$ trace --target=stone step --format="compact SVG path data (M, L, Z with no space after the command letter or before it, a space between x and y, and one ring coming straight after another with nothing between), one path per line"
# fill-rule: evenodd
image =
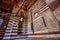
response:
M10 38L14 39L23 39L28 37L26 36L19 36L21 35L12 37Z
M11 29L10 30L13 28L12 27L8 27L7 30Z
M8 25L13 25L13 23L9 23Z
M11 29L15 30L19 30L19 29L23 30L24 29L25 31L25 28L18 28L18 29L14 27Z
M17 29L19 27L11 27Z
M14 30L18 30L18 28L14 27L10 27L12 28L7 28L7 30L12 30L10 29Z
M14 24L12 22L8 22L10 24Z
M25 38L20 39L22 38L17 39L13 39L16 40L29 40L27 37Z
M11 33L12 31L13 24L14 20L13 22L13 17L11 18L10 16L10 18L7 29L6 30L5 34L3 38L3 40L7 40L11 39L10 36L13 35L17 35L17 33ZM9 30L8 31L8 29L9 29ZM16 31L16 30L15 29L15 31Z
M17 33L5 33L5 35L17 35Z
M14 25L11 27L18 27L18 25Z
M13 22L13 24L17 24L18 26L18 22Z
M14 20L14 22L19 22L19 20Z
M13 37L5 37L2 39L7 40L12 39L13 40L22 39L26 39L26 36L19 36L21 37L17 36L18 37L14 36L15 37L11 36Z
M12 19L15 21L19 21L19 19Z
M12 18L19 19L18 17L14 17Z
M12 27L14 25L9 25L9 24L7 25Z
M13 19L15 20L11 19L13 20L9 20L9 22L15 21L18 22L20 20Z
M18 25L17 21L16 23L13 23L13 25Z
M12 30L6 30L6 32L12 32Z
M13 20L9 20L9 22L13 22Z
M13 13L11 16L8 24L7 27L5 34L3 38L3 40L8 40L17 38L15 39L20 38L22 37L15 37L18 35L17 31L18 33L18 28L19 18L13 16Z
M9 37L4 37L3 40L9 40L11 38Z
M20 19L15 19L13 18L14 21L18 21Z
M17 32L19 30L12 30L13 32Z
M10 20L13 20L13 18L10 18Z

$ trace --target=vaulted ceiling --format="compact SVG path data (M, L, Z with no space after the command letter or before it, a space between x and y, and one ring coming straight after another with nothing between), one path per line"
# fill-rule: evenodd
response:
M3 10L11 11L14 6L19 7L22 9L26 10L26 11L37 1L35 0L1 0L0 3L0 8L5 9Z

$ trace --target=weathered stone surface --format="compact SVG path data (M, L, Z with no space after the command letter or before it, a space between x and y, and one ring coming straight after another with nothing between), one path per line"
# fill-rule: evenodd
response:
M44 23L43 24L41 23L43 21L39 18L39 19L36 18L40 17L40 16L44 17L44 20L46 24L46 26L45 26L46 28L45 29L49 31L52 32L52 31L58 31L59 30L59 26L58 23L54 15L53 15L53 13L47 5L46 3L45 4L43 0L39 0L28 11L27 13L28 13L28 26L30 28L31 26L30 26L31 24L30 24L32 21L33 20L33 26L36 32L38 30L39 31L39 30L42 31L41 28L43 28L41 25L43 25ZM35 16L36 13L39 13ZM36 20L35 22L34 20ZM40 26L38 27L38 25ZM44 7L46 7L44 8ZM43 10L45 10L43 11ZM33 16L31 17L31 16ZM38 21L38 20L40 20ZM42 24L40 25L40 24ZM36 20L37 19L37 20ZM41 21L41 22L40 21ZM41 28L40 28L41 27ZM40 29L39 28L40 28ZM31 30L31 29L30 30Z

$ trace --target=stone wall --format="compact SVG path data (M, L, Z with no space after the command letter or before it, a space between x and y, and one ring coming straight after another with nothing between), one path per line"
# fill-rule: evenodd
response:
M55 10L53 11L54 15L56 18L60 26L60 6Z
M31 23L33 20L33 26L35 34L36 33L47 32L51 32L59 30L59 26L58 23L55 18L52 12L45 2L43 0L39 0L28 10L27 15L28 13L28 28L31 28L29 29L31 33L32 32L31 27ZM32 18L32 19L31 20L31 18ZM29 31L28 30L28 32L29 32Z

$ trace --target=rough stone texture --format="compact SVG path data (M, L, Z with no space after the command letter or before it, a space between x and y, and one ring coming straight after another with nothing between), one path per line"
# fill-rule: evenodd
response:
M32 34L31 25L31 15L30 11L26 13L28 13L28 21L27 26L28 34Z
M29 35L28 38L30 40L60 40L60 34L49 34L51 35L48 34L46 35Z
M39 19L33 21L33 27L35 32L42 30L46 29L45 28L45 27L42 17L37 18Z
M60 6L53 12L58 22L60 23Z
M30 8L27 13L28 13L28 27L32 27L30 26L31 25L31 14L33 19L32 19L33 21L36 20L35 22L33 22L34 25L33 25L34 28L37 28L37 31L39 28L42 29L40 28L41 26L40 27L37 27L38 26L38 24L42 24L40 22L37 22L39 20L41 19L39 18L41 16L44 17L44 20L46 24L46 28L45 29L50 32L56 31L59 30L59 25L58 25L58 22L56 20L53 14L53 12L52 13L48 6L45 4L43 0L39 0ZM44 31L44 30L40 30L40 31ZM37 23L35 23L36 21ZM35 25L37 25L36 27ZM36 14L36 13L38 13ZM36 31L36 29L35 30ZM32 14L31 13L32 13ZM39 19L38 18L39 18ZM43 28L43 27L42 27ZM30 29L31 30L31 29Z
M46 4L44 4L45 2L43 0L39 0L28 11L27 13L28 13L28 28L31 28L31 15L32 15L32 17L33 19L32 19L34 22L33 22L34 24L33 24L33 27L35 25L37 26L34 22L36 22L34 21L38 17L40 16L40 13L39 12L43 9L44 6L46 6ZM35 13L39 13L39 14L36 15ZM36 20L37 22L38 20ZM34 28L36 30L35 27ZM33 13L31 14L31 13ZM40 19L39 20L40 20ZM38 22L37 23L38 23ZM41 29L41 28L40 28ZM31 29L30 29L31 30Z
M19 7L14 7L12 11L12 13L17 13L19 9Z
M39 38L28 38L28 40L60 40L60 38L41 38L37 37Z
M49 4L55 1L56 0L45 0L47 4Z
M53 14L49 8L48 11L47 9L44 13L43 11L43 14L42 14L45 20L47 26L45 27L47 27L49 31L53 31L54 29L54 31L59 30L59 26L58 23L55 18Z

